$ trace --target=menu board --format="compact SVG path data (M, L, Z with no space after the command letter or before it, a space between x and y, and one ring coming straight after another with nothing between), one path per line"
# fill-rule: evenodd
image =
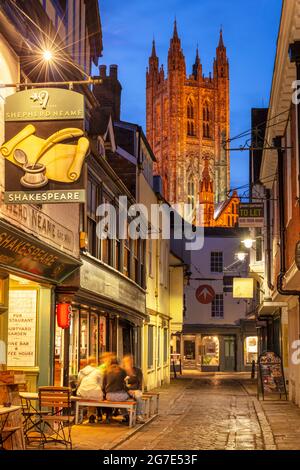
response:
M263 398L265 393L285 395L286 399L287 397L284 375L281 357L276 354L276 353L268 351L260 355L259 360L259 368Z
M9 291L9 304L8 327L7 365L13 367L31 367L35 366L36 334L37 299L37 291L35 290L24 289L24 290L13 289Z

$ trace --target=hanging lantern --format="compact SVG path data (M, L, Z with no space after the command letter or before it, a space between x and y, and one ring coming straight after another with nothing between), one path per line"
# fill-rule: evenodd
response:
M60 303L56 305L57 322L59 327L63 329L65 329L69 328L70 324L71 316L72 312L72 308L71 304L67 303Z

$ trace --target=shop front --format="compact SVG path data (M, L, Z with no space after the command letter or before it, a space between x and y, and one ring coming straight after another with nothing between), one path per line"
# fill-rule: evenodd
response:
M54 350L55 291L57 285L80 266L80 261L50 246L32 235L17 228L6 221L0 219L0 340L4 346L4 367L11 370L21 370L25 372L27 385L30 390L35 390L38 385L52 384L53 367L51 365Z
M145 307L145 291L135 283L122 274L88 255L82 255L82 266L77 272L57 289L56 299L57 305L61 302L68 302L72 308L70 327L66 329L59 328L56 320L55 337L55 384L67 384L78 375L79 370L84 367L88 359L93 358L96 363L100 363L102 353L108 351L115 353L119 359L128 354L133 354L137 365L141 365L142 344L141 343L143 322L147 319Z

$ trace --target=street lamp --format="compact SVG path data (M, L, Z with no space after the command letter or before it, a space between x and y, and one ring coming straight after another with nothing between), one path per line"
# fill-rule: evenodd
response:
M238 260L242 262L245 261L246 257L247 257L247 253L245 252L240 251L240 252L237 253L236 256Z
M53 58L53 54L50 50L47 50L43 51L43 58L46 62L50 62Z
M256 240L254 240L250 238L245 238L247 239L242 240L242 244L246 247L244 248L250 249L252 248L255 241Z

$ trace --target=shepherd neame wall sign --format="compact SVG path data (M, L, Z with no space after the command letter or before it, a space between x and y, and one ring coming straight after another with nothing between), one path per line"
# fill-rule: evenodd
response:
M84 98L82 94L63 89L46 88L44 89L31 89L16 93L7 98L5 108L5 122L11 122L24 121L29 122L34 121L57 120L84 120Z
M6 140L0 149L2 156L5 160L5 203L10 204L76 202L84 202L85 197L83 171L85 159L89 150L89 140L85 137L84 120L84 100L83 95L69 90L48 88L22 91L8 97L5 106L5 130Z

